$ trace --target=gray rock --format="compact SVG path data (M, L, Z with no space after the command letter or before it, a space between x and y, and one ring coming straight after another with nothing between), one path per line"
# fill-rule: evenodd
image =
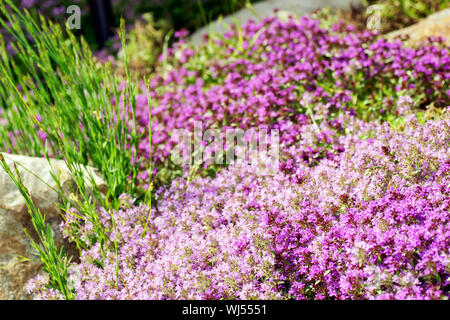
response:
M37 274L41 268L40 258L32 247L29 239L25 233L24 228L28 230L31 236L37 240L24 198L6 172L0 166L0 299L28 299L24 286L28 280ZM57 246L65 245L68 250L68 254L77 259L77 252L73 246L65 242L59 230L59 226L62 221L59 210L56 205L60 200L57 193L48 186L56 189L56 185L51 175L51 168L46 158L36 158L2 153L8 165L13 169L13 162L16 163L22 181L29 191L35 204L39 209L52 229ZM53 170L59 175L64 195L69 196L75 184L65 163L61 160L51 160ZM107 186L95 169L89 167L86 169L91 172L101 192L106 194Z
M208 34L211 27L214 33L225 33L228 29L226 25L229 25L237 21L241 26L251 19L258 20L274 14L273 9L278 9L281 11L276 15L285 16L291 13L294 17L309 14L318 9L329 7L333 9L350 9L352 5L355 7L363 5L361 0L266 0L252 4L253 9L244 8L231 15L225 17L220 21L216 21L196 31L191 37L191 41L196 44L203 42L203 35Z

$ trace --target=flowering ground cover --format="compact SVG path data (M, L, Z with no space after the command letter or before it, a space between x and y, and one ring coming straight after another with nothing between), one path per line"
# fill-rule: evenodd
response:
M174 129L183 128L193 131L195 121L201 121L204 129L219 127L224 130L236 127L243 129L265 126L269 129L280 129L284 161L283 170L291 170L301 161L314 164L323 157L330 157L342 151L336 139L344 129L338 114L345 112L369 121L387 120L396 125L400 125L405 114L416 107L432 104L439 108L445 108L449 103L448 87L450 70L448 49L426 44L419 51L404 47L400 41L390 43L370 32L354 33L352 27L341 23L328 30L320 27L320 21L305 17L297 21L283 22L271 17L259 23L251 23L238 30L231 30L223 38L211 39L209 44L201 48L193 48L182 40L169 50L167 60L150 82L150 91L137 96L137 122L140 130L147 133L148 121L148 95L153 105L151 115L153 122L153 160L167 164L167 159L177 140L170 134ZM317 126L322 126L309 140L299 139L305 129L304 125L312 122ZM139 154L148 159L150 147L146 138L139 143Z
M176 179L170 187L159 190L162 196L156 208L151 209L144 205L116 211L117 229L110 237L119 237L119 284L114 282L116 257L111 251L100 268L91 262L101 257L99 243L82 253L81 262L73 270L71 276L79 299L252 299L315 298L356 299L361 298L392 299L438 299L448 296L444 286L448 286L449 186L449 160L450 122L448 118L421 126L413 119L408 120L408 129L403 133L394 132L388 126L376 125L371 126L377 138L362 140L353 134L342 141L347 148L337 159L323 160L313 168L306 166L301 180L292 181L291 175L282 172L268 173L265 167L231 166L223 170L214 178L199 178L187 186L184 179ZM42 287L42 279L35 279L29 287L45 298L54 296ZM356 122L348 125L357 135L368 129ZM92 226L86 224L81 232L86 238L92 231ZM147 213L151 215L150 222L143 237ZM101 213L105 226L110 223L107 213ZM70 221L65 227L70 234Z
M64 235L79 246L80 262L71 262L48 241L42 244L41 258L47 262L46 272L30 281L28 288L36 299L448 299L450 270L450 115L450 51L438 37L416 49L406 47L400 40L389 42L377 33L357 30L341 21L331 27L313 15L294 20L271 17L242 26L232 26L225 36L210 34L200 46L190 44L183 29L174 34L178 41L163 52L153 75L136 84L127 69L127 81L120 82L106 66L96 66L89 51L74 39L67 46L58 32L45 36L23 16L18 18L42 49L29 59L34 49L23 42L21 61L30 68L27 74L9 68L13 63L3 54L1 90L9 107L2 110L1 150L39 156L64 158L76 176L82 175L79 165L94 165L102 172L109 187L106 197L94 192L94 199L86 192L81 178L76 180L81 191L70 199L63 197L66 218L61 228ZM190 163L178 164L171 153L178 144L177 129L193 133L198 122L204 131L217 129L223 136L228 129L265 130L269 136L279 131L279 162L273 163L262 157L258 163ZM54 60L61 66L40 81L41 73L52 69ZM42 214L30 203L30 213L35 220Z

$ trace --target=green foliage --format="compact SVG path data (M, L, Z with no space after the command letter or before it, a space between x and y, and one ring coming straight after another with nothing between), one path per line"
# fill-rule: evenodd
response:
M117 240L110 240L107 234L116 229L112 211L120 207L119 195L126 193L136 196L139 192L136 181L140 163L134 160L140 135L135 130L129 130L130 125L136 128L136 111L135 88L131 79L125 50L124 63L128 80L124 89L119 93L119 80L112 73L109 66L97 65L86 42L79 42L71 32L41 18L39 26L27 11L22 12L15 8L11 0L4 1L14 9L7 10L4 3L0 3L0 24L17 40L12 44L17 53L14 59L7 55L4 45L0 49L0 92L4 99L0 103L0 108L6 121L0 128L0 148L8 152L64 159L75 181L76 187L70 197L65 196L58 176L53 174L59 195L63 201L62 210L81 218L80 223L92 223L95 242L99 241L103 254L107 249L117 253ZM40 255L51 282L68 300L72 296L67 288L67 262L63 247L60 252L56 247L50 230L39 210L35 207L27 190L15 173L2 161L2 166L25 198L33 223L42 245L32 243ZM86 170L87 164L100 170L108 187L106 197L101 193L90 171ZM107 230L100 221L97 208L100 204L110 215L113 230ZM90 244L80 238L74 237L79 250L87 248ZM125 35L123 22L121 35L123 44ZM69 208L76 208L75 213Z
M145 13L142 18L144 18L136 22L133 29L128 33L127 38L126 50L129 54L129 67L133 74L148 75L153 71L153 67L162 51L164 39L164 34L167 27L161 22L155 22L151 13ZM125 72L125 67L123 61L122 61L124 50L120 50L118 56L119 58L117 71L124 75Z
M0 90L6 94L3 109L15 109L4 113L9 123L0 129L2 136L7 136L6 132L15 132L15 142L4 140L6 147L12 152L18 152L38 156L45 150L54 156L63 158L70 164L92 165L100 170L110 188L109 195L110 200L125 192L135 193L135 178L129 183L128 176L135 177L139 165L131 160L138 138L137 132L128 132L129 121L133 121L133 109L135 103L131 81L121 94L118 89L118 81L107 66L97 66L85 41L81 43L67 30L67 39L60 27L42 19L39 27L26 12L24 15L18 11L12 15L2 7L2 12L14 27L8 29L18 40L13 45L18 53L17 58L27 69L15 68L16 61L11 59L2 49L1 83ZM38 134L38 129L46 134L48 143L44 145ZM127 107L126 113L120 106L121 99ZM24 30L32 36L32 41L28 42ZM1 22L7 29L6 22L3 18Z

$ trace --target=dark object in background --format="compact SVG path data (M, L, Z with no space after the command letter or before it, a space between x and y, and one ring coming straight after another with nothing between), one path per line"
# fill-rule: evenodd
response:
M97 38L98 48L99 49L103 48L108 38L114 34L113 30L114 24L114 19L110 0L89 0L89 4L91 13L92 24L93 24L96 37Z
M171 28L175 30L186 29L192 33L193 32L203 26L216 19L221 15L225 16L245 7L247 2L252 3L257 2L261 0L160 0L156 1L144 0L135 0L136 3L140 3L138 7L140 12L146 12L151 11L156 19L163 19L170 24Z

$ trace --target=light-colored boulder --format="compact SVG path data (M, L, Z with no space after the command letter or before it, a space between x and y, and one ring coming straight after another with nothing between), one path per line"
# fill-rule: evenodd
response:
M392 33L387 34L387 39L393 39L397 37L406 35L410 37L407 41L407 45L416 46L424 42L428 38L434 36L441 36L446 38L445 44L450 47L450 8L444 10L437 12L431 15L415 24L405 28L391 32Z
M41 268L40 260L24 230L25 227L29 232L31 236L37 240L24 198L6 172L0 166L0 299L28 299L24 286L29 279L37 274ZM64 244L68 250L68 254L77 259L75 248L64 241L58 227L62 220L59 210L56 205L60 200L57 193L51 188L56 188L56 184L51 174L52 170L46 158L36 158L2 153L7 163L14 172L13 163L16 163L22 181L29 191L35 204L46 218L47 223L51 226L57 246ZM74 181L64 161L60 160L50 160L54 171L59 176L64 194L68 196L73 191ZM106 193L107 188L106 184L94 168L86 168L91 172L101 192Z

